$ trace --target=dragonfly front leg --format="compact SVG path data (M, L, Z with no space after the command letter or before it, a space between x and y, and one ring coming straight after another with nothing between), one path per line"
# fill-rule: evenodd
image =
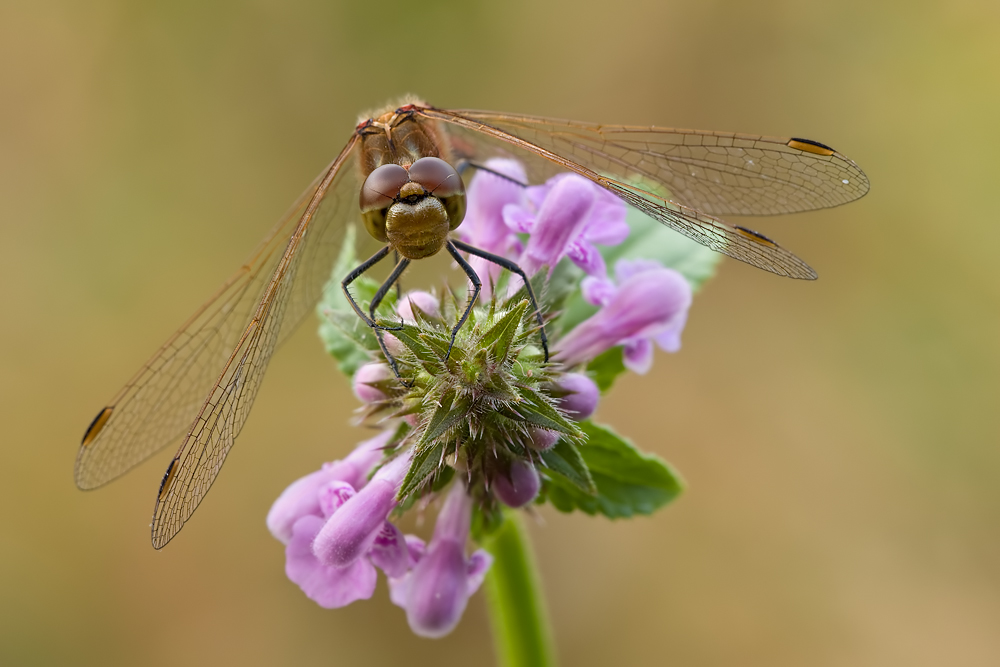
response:
M397 284L397 295L399 277L412 261L403 257L398 262L390 275L377 291L370 304L369 315L374 323L375 311L393 285ZM402 328L402 324L398 327L373 327L381 350L386 358L396 378L406 386L409 386L400 375L396 359L388 350L385 344L382 330L397 330Z
M371 257L353 270L342 282L342 288L348 301L358 316L370 327L377 329L379 325L375 323L374 319L363 311L350 292L348 288L350 284L375 265L387 256L391 246L387 245L379 250Z
M449 250L457 257L457 253L451 249L452 242L459 249L498 265L519 276L524 284L539 327L539 332L544 354L544 359L547 363L549 359L548 342L543 319L531 284L523 270L514 262L503 257L485 251L457 240L453 242L449 241Z
M450 357L450 353L454 344L458 332L466 321L480 294L482 285L481 280L475 271L461 255L456 248L456 244L464 246L461 242L455 242L448 240L446 246L449 252L469 278L473 285L473 292L470 296L465 310L452 332L449 347L446 356L446 360Z

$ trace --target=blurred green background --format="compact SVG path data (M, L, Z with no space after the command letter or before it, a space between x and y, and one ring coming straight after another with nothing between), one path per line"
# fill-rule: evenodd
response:
M346 426L356 402L308 324L278 353L239 443L210 497L178 539L160 553L149 547L148 522L166 453L99 492L78 492L71 473L79 438L96 412L175 327L238 266L275 219L343 145L359 112L411 91L438 106L484 108L616 123L652 124L808 137L833 145L867 170L873 191L852 206L753 223L814 265L822 278L812 285L783 280L728 260L696 300L680 355L658 355L650 375L626 377L601 406L598 417L677 465L691 485L684 497L654 517L622 522L545 511L534 532L563 665L1000 665L1000 265L995 258L1000 238L1000 4L989 0L934 2L511 2L63 2L0 3L0 401L4 423L0 480L0 662L6 665L490 664L493 651L480 595L453 636L437 642L414 638L381 582L373 599L336 612L319 609L283 576L283 548L265 531L264 513L284 486L322 461L342 456L364 433Z

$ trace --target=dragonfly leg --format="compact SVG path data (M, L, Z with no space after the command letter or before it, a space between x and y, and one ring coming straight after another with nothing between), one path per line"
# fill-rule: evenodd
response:
M368 316L360 307L350 292L348 288L351 283L376 264L387 256L391 246L387 245L379 250L370 258L354 269L342 282L342 288L351 306L358 316L369 326L373 328L378 327L373 318Z
M401 300L401 283L398 279L395 284L396 290L397 301ZM393 253L394 258L394 262L398 265L400 258L398 251L394 250Z
M451 350L458 332L466 321L481 291L481 280L474 270L461 255L456 248L456 244L466 245L456 241L449 240L446 245L448 251L467 275L473 285L473 292L470 296L466 308L459 321L453 329L449 346L446 356L446 361L450 356Z
M450 252L452 244L459 249L498 265L519 276L524 284L539 327L539 333L546 363L549 359L548 342L543 319L531 284L524 272L516 263L503 257L485 251L460 241L449 241ZM452 251L453 256L457 254Z
M391 287L396 283L398 295L398 279L410 263L409 259L404 258L399 260L390 275L380 287L372 299L369 310L370 319L374 322L375 312L378 307ZM388 350L385 344L383 336L383 330L399 330L402 326L397 327L383 327L379 326L373 327L381 350L386 358L396 378L406 386L409 386L400 375L396 359Z

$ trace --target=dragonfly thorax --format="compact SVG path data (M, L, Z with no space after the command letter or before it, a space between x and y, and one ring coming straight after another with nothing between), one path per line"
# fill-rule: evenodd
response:
M450 164L436 157L423 157L407 168L396 164L385 164L370 172L361 189L359 200L363 221L368 232L379 241L387 243L406 259L420 259L434 255L444 247L448 233L459 226L465 215L465 188L460 176Z

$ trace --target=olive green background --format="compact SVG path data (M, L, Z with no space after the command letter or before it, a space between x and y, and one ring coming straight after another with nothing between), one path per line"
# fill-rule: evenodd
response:
M676 464L691 486L680 500L654 517L622 522L544 511L534 534L563 665L963 666L1000 664L1000 379L1000 201L1000 4L989 0L890 2L453 2L13 2L0 3L0 508L0 662L6 665L490 665L493 651L481 596L476 595L456 633L440 642L415 638L381 582L373 599L338 611L320 610L283 577L283 549L263 527L268 506L289 481L346 451L365 434L347 424L356 402L308 324L277 354L243 435L210 496L177 540L160 553L149 547L148 522L167 453L100 491L82 493L73 486L71 465L88 422L164 338L235 269L277 217L343 145L360 112L411 91L438 106L484 108L616 123L653 124L809 137L832 145L858 162L872 179L871 194L846 208L750 222L805 258L822 276L811 285L780 279L728 260L696 300L679 355L658 354L650 375L626 377L599 408L599 418Z

